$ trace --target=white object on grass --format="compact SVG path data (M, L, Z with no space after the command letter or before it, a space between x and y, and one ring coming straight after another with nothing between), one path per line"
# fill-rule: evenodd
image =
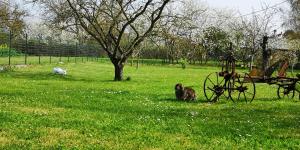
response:
M54 67L56 68L53 68L53 73L61 75L66 75L67 74L66 70L63 69L58 67Z

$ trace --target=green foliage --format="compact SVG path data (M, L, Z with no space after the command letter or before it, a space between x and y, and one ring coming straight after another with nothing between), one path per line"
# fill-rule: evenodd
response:
M186 69L186 65L188 64L187 59L182 58L181 57L180 62L182 69Z
M224 51L229 48L228 47L230 42L229 34L224 31L223 29L217 27L211 26L213 27L209 27L204 30L204 36L205 46L208 50L210 54L210 55L215 56L222 56Z
M9 55L9 48L6 46L0 46L0 57L8 57ZM18 50L15 49L11 49L10 52L10 56L20 56L23 54L16 51Z
M299 149L300 142L299 137L300 103L289 99L277 100L275 87L257 83L257 98L250 104L240 103L234 104L230 101L223 100L215 104L204 103L203 84L205 77L211 72L218 72L221 68L207 67L196 67L183 70L177 67L167 66L143 66L138 70L127 65L124 76L130 75L134 80L127 82L113 82L110 77L114 74L112 65L108 63L92 63L88 62L83 64L63 64L59 65L69 71L66 77L56 76L51 73L53 67L58 65L29 66L25 68L18 69L13 72L0 73L0 127L0 149ZM175 100L174 85L179 82L194 87L198 97L198 101L189 103Z

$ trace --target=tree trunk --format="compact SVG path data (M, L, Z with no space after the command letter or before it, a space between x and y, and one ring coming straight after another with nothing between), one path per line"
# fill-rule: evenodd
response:
M114 80L117 81L122 81L123 79L123 71L124 65L121 63L114 63L115 73L115 75Z

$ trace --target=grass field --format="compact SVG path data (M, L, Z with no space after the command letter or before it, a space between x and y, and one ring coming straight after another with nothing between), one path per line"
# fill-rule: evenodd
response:
M278 100L276 94L276 86L270 86L263 84L257 85L257 93L256 98L251 104L239 103L223 100L215 104L205 103L202 89L204 80L207 75L221 69L210 67L189 67L184 70L177 66L142 66L137 70L129 65L125 66L125 77L130 76L132 81L116 82L112 81L114 72L112 65L107 63L88 62L82 63L33 65L25 68L20 68L10 72L0 73L0 149L300 149L300 101L286 99ZM179 82L195 88L199 99L195 102L184 102L175 100L174 91L174 85ZM50 72L54 66L60 66L67 69L68 75L64 77L54 75Z

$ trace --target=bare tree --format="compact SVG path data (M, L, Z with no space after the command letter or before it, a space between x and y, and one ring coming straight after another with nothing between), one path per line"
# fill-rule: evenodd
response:
M168 12L166 13L164 18L160 22L159 26L161 31L157 34L164 42L165 46L167 49L167 59L171 62L177 61L182 58L183 59L189 59L192 63L192 61L196 60L196 51L195 46L202 41L200 35L202 31L201 30L206 21L205 17L207 16L206 14L208 7L201 3L199 3L195 0L184 0L186 1L181 1L177 3L168 8Z
M0 0L0 28L7 28L12 31L14 32L14 36L16 36L20 34L24 28L25 26L24 18L27 14L26 15L26 11L22 10L18 5L13 5L13 6L9 3L2 0Z
M123 78L123 69L127 60L134 52L137 47L144 39L150 35L155 25L161 17L163 10L170 1L171 0L96 0L58 0L54 1L44 0L33 0L39 3L45 8L45 11L47 21L65 30L69 30L73 29L77 26L80 26L84 31L98 42L101 47L107 54L114 66L115 70L115 74L114 81L121 81ZM142 19L146 28L142 31L137 29L141 22ZM128 34L129 30L134 32L129 38ZM125 40L130 42L122 42Z

